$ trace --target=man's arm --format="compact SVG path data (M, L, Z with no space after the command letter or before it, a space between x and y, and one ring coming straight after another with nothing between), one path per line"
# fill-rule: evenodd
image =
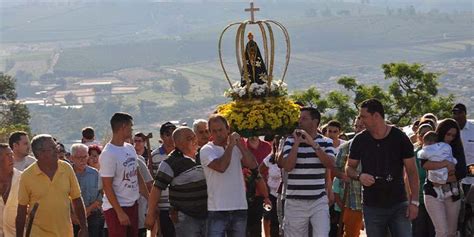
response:
M410 192L411 200L418 200L419 190L419 179L418 172L416 166L416 162L414 157L408 159L404 159L403 161L408 179L409 183L409 186L411 193Z
M140 195L141 195L146 199L148 200L149 196L149 191L142 175L140 172L137 173L138 175L139 191Z
M254 156L241 141L237 141L236 145L239 149L241 151L242 155L243 156L241 161L244 166L250 169L256 169L257 167L257 163Z
M419 199L419 178L415 159L416 158L412 157L411 158L405 159L403 161L408 178L409 184L409 188L411 192L410 195L410 201L418 201ZM409 220L413 220L417 217L418 213L418 206L413 205L410 203L407 209L407 211L406 215Z
M161 196L161 190L159 187L153 186L151 190L150 195L148 201L148 206L147 213L145 221L145 226L146 228L151 230L153 228L156 219L159 219L159 215L156 215L157 206Z
M368 187L374 184L375 183L375 179L372 175L365 173L360 173L356 170L358 166L360 161L358 160L352 159L349 157L346 165L345 172L346 170L346 175L355 180L356 180L360 181L362 185Z
M335 165L334 157L327 154L313 139L306 131L302 130L301 129L302 137L304 137L304 143L305 143L311 146L314 150L316 154L321 162L327 169L332 170L334 169Z
M17 214L15 223L16 231L16 237L23 237L24 235L24 231L26 219L27 211L27 206L25 205L18 205L17 210Z
M78 219L80 228L80 232L82 232L82 235L78 235L81 236L88 236L83 234L85 234L88 233L88 229L87 222L86 214L82 197L80 197L72 200L72 204L74 209L74 212L76 216Z
M128 216L121 207L119 203L118 202L117 198L113 189L113 177L102 177L103 186L103 190L109 202L116 213L118 218L121 225L129 225L131 224Z
M226 171L230 164L232 157L232 152L234 147L236 143L235 138L233 138L233 134L229 136L228 143L227 147L226 147L223 155L222 156L211 161L207 166L208 167L218 172L223 173ZM202 149L201 152L201 156L202 158L203 153Z
M296 165L298 149L301 142L301 137L296 135L296 131L294 131L293 134L294 142L289 153L288 154L286 158L284 156L281 160L281 164L285 171L288 172L292 171Z

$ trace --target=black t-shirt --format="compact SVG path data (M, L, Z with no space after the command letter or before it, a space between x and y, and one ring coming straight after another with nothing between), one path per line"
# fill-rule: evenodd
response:
M362 132L355 136L350 149L350 159L360 160L362 169L362 173L366 173L372 175L376 180L375 184L369 187L363 187L363 201L364 205L378 207L388 207L407 200L403 177L403 159L414 158L414 149L412 144L407 136L402 131L392 126L389 133L384 139L374 139L367 130Z

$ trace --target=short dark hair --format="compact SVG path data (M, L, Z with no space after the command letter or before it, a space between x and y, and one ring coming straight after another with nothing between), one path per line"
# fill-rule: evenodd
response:
M430 142L435 143L438 141L438 134L434 131L429 131L425 133L423 137L423 142L426 143Z
M170 122L165 122L165 123L161 125L160 130L160 136L167 134L171 136L173 131L178 127L174 124Z
M13 144L18 143L21 139L22 136L27 136L28 134L26 132L22 131L14 131L16 132L12 132L9 137L9 141L8 143L11 149L13 149Z
M220 121L224 124L226 128L229 128L229 126L228 122L225 117L219 114L214 114L210 116L208 120L208 128L212 127L211 126L211 123L214 121Z
M100 148L101 147L95 144L91 145L89 145L88 148L88 153L90 156L92 151L95 151L100 155L102 151L102 149Z
M94 129L91 127L86 127L82 129L82 137L89 140L94 139L95 135Z
M321 115L319 111L315 108L313 107L309 107L307 106L302 108L301 107L300 112L307 111L309 112L311 117L313 120L318 119L320 122L321 116Z
M133 117L130 114L121 112L116 112L112 117L110 121L111 127L113 132L119 131L117 130L123 125L131 123L133 121Z
M332 120L328 122L327 125L328 126L336 127L339 128L340 131L342 128L342 126L340 122L336 120Z
M382 118L386 119L385 118L384 108L381 102L378 100L374 98L370 99L368 99L364 101L360 104L360 108L366 108L368 113L373 114L376 112L380 114Z
M134 137L139 137L143 139L143 141L145 141L147 137L145 135L143 132L138 132L134 134Z

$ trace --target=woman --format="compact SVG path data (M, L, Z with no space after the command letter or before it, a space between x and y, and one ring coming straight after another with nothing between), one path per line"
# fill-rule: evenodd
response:
M412 229L413 237L435 237L435 232L433 224L427 212L426 207L424 203L423 189L420 188L419 197L420 206L419 204L418 214L417 218L412 221ZM417 169L418 170L420 187L423 187L426 177L426 171L421 165L421 161L419 158L419 153L423 146L423 136L429 131L434 131L433 127L429 124L421 124L414 135L416 141L414 145L415 149L415 153Z
M275 136L272 145L272 153L266 157L260 165L259 170L267 184L269 188L269 197L271 201L272 205L272 209L264 214L264 228L266 236L277 237L279 236L279 223L277 213L277 204L278 190L280 186L282 179L281 175L281 171L276 162L276 158L280 140L282 136Z
M433 188L433 184L426 178L424 186L424 200L427 211L435 227L436 237L455 237L457 233L458 218L461 206L460 194L458 190L456 195L443 199L438 199L436 193ZM455 189L460 190L459 181L466 176L466 163L462 143L460 137L460 130L456 121L452 119L446 119L441 121L436 129L436 133L438 134L438 142L444 142L451 145L453 154L457 161L457 165L454 165L448 161L437 162L422 160L423 169L432 170L448 167L449 176L446 184L451 186L451 191L455 191Z
M101 153L101 148L97 145L90 145L88 150L89 158L87 162L88 165L98 170L99 170L99 162L98 160Z

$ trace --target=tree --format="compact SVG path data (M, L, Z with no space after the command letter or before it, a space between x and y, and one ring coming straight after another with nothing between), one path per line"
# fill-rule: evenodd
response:
M171 86L173 90L181 95L181 97L185 97L183 96L189 94L191 86L189 80L185 77L181 75L177 75L173 80Z
M30 117L28 109L25 105L17 101L17 94L15 88L15 84L16 80L10 76L0 72L0 124L2 124L0 131L0 141L4 142L7 140L10 133L17 130L23 130L29 132L29 121Z
M321 122L324 122L332 118L336 119L342 123L344 128L349 128L352 121L357 114L358 107L361 102L370 98L375 98L381 101L384 105L386 118L398 126L404 126L408 125L415 119L420 117L424 114L430 112L442 118L449 117L454 100L454 95L442 96L438 95L438 81L440 74L431 72L425 72L422 64L392 63L381 65L386 79L392 81L387 90L377 85L365 85L358 83L356 79L352 77L342 77L336 82L348 92L350 92L354 95L350 96L339 91L330 91L325 98L319 93L314 86L305 91L297 91L290 98L312 106L316 105L320 112L324 114Z

